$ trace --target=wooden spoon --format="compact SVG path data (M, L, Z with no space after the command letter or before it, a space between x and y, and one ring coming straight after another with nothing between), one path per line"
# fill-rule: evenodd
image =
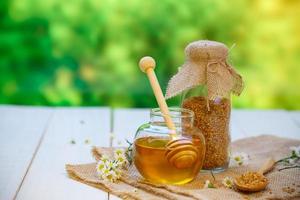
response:
M171 140L167 143L166 148L167 150L165 155L169 163L173 166L179 169L189 168L194 164L198 157L198 150L194 146L193 142L187 139L183 138L178 138L178 135L176 133L176 128L170 116L168 107L167 105L160 86L154 71L155 65L155 60L151 57L147 56L142 58L139 63L140 69L147 74L150 83L158 104L162 113L167 126L170 131L169 136L170 134Z
M257 172L247 172L243 174L234 180L234 183L237 189L241 191L248 192L257 192L265 189L268 183L268 179L263 175L268 172L274 167L275 161L273 158L268 158L260 168Z
M176 129L174 124L170 116L168 107L167 105L160 86L156 76L154 70L156 64L154 59L152 57L146 56L147 57L143 57L139 62L140 70L147 74L148 78L155 96L158 104L162 113L167 126L172 132L174 134ZM171 135L172 137L173 139L173 135Z

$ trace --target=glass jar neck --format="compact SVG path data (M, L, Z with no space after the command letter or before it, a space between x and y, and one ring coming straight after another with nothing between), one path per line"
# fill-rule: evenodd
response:
M169 108L169 115L175 125L176 129L181 129L184 127L191 127L193 126L194 118L194 112L190 110L182 108L178 108L173 107ZM150 110L150 124L153 125L158 126L162 126L166 127L165 118L164 120L164 115L159 108L155 108Z

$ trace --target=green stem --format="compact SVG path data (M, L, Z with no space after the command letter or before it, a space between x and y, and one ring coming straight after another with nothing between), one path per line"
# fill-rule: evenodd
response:
M287 167L279 169L278 171L282 171L282 170L296 168L300 168L300 166L290 166L292 167Z
M298 157L296 157L293 155L288 157L287 157L279 160L275 162L276 164L280 162L287 161L285 160L297 158L298 160Z
M132 146L134 144L132 143L128 140L126 138L126 142L130 145L128 146Z
M280 162L284 161L290 158L291 157L286 157L288 158L284 158L279 160L275 162L276 164Z
M210 172L214 180L215 181L216 181L215 177L213 173L213 170L210 170Z

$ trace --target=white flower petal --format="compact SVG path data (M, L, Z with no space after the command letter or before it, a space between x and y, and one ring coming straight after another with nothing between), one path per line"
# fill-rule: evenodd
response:
M286 161L290 164L295 164L296 160L297 159L289 159Z
M293 153L294 151L294 154L298 157L300 157L300 146L296 147L297 146L293 146L291 147L290 148L290 149Z
M104 155L101 157L96 166L96 169L98 174L101 179L108 181L113 182L120 178L121 178L122 173L122 169L124 169L128 163L128 161L126 157L123 149L118 149L114 151L114 155L115 159L113 160L111 160L108 156Z
M105 163L110 161L110 158L106 155L102 155L100 159L101 161L105 162Z
M210 182L209 180L206 180L204 186L204 188L208 188L208 186Z
M215 188L215 186L208 180L206 180L203 188Z
M101 174L103 170L107 169L106 163L101 160L99 161L98 162L96 166L96 168L98 175L100 172Z
M233 179L230 177L225 177L222 182L223 185L228 188L232 188L234 183L233 184Z
M106 173L105 179L111 181L111 182L115 182L117 180L117 176L115 172L112 170L107 174Z
M231 165L232 164L234 166L240 166L244 164L245 164L249 163L247 162L249 159L249 155L243 152L236 152L234 153L230 156Z
M117 149L113 152L117 155L119 155L124 154L124 150L122 149Z

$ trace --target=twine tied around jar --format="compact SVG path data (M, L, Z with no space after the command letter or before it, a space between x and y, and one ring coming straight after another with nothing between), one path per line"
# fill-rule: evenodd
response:
M208 100L214 100L218 97L227 97L231 93L236 95L240 95L243 89L244 85L241 75L237 73L233 67L227 62L228 48L223 44L218 42L205 40L201 40L190 43L185 49L186 60L182 67L179 69L178 73L171 78L168 84L165 97L168 99L175 96L188 89L190 89L200 85L207 85L207 92Z

